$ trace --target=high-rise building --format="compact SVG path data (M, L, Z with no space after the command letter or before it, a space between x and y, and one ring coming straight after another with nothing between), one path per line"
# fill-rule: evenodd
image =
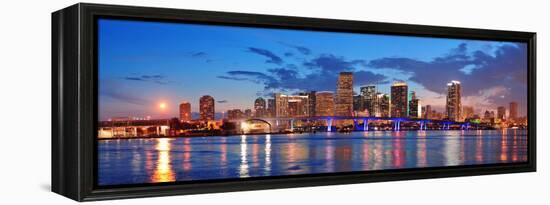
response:
M275 117L288 117L288 98L284 95L280 93L276 93L274 94L275 106Z
M376 104L378 108L375 114L376 117L390 117L390 105L391 107L390 101L390 97L386 94L378 93L377 96Z
M425 108L425 112L424 112L425 114L423 118L428 119L432 119L432 109L431 105L426 105Z
M309 106L310 104L308 95L286 95L279 93L275 93L275 109L276 117L305 117L309 116L309 110L310 112Z
M451 81L451 82L447 84L447 90L446 107L446 111L447 117L449 120L458 121L462 121L462 115L461 94L461 85L459 81Z
M360 88L360 93L362 98L362 102L361 103L362 107L359 109L362 111L367 110L369 114L369 116L375 116L376 110L376 100L377 95L376 88L374 85L368 85Z
M353 111L353 72L340 72L338 79L336 92L335 105L335 116L351 116Z
M363 107L363 100L361 95L354 95L353 98L353 110L357 112L362 112L364 110Z
M199 101L200 113L200 119L203 121L215 120L215 103L214 98L208 95L205 95L201 97Z
M421 104L420 100L416 97L416 93L413 91L411 91L411 99L409 102L409 117L412 118L421 118L422 110Z
M268 99L267 103L268 107L267 108L269 117L273 117L277 116L275 114L276 108L275 110L276 106L275 99Z
M266 100L261 97L259 97L255 100L254 104L255 116L258 117L266 117L267 113Z
M316 116L315 112L316 102L316 91L309 91L311 92L300 93L298 94L302 96L306 96L308 97L309 105L309 110L308 112L309 116Z
M462 110L463 110L462 114L464 119L473 119L474 117L474 108L471 106L463 106Z
M503 106L499 106L497 109L497 118L501 120L504 120L506 115L506 108Z
M514 120L518 118L518 103L516 102L510 102L509 109L509 119Z
M316 95L316 105L315 110L316 116L333 116L334 114L334 96L333 92L327 91L323 91L321 92L317 92Z
M483 120L486 122L493 122L495 117L495 115L494 111L490 111L486 110L484 114L484 116Z
M305 117L309 116L309 99L308 95L287 95L288 101L288 113L289 117Z
M191 105L189 102L183 101L179 106L179 111L180 121L182 122L186 122L191 121L192 116L191 113Z
M404 82L394 82L392 86L391 87L391 117L407 117L408 109L408 85Z

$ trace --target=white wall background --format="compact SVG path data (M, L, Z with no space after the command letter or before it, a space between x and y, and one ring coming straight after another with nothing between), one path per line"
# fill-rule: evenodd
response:
M100 0L93 3L102 3L209 10L357 20L483 28L538 32L538 172L532 173L389 182L364 184L227 193L94 202L94 204L258 204L266 205L305 204L313 205L322 204L524 204L542 204L549 201L550 173L548 161L549 151L549 142L546 138L550 132L542 128L548 123L542 116L550 116L548 106L550 98L547 92L550 87L546 81L550 76L547 59L550 47L548 40L550 12L546 1L534 0L510 1L506 0L492 1L467 0L451 1L430 0L400 1L389 0L363 1L336 0L330 1L268 0L235 0L225 1L203 0L187 1L167 0L161 1L133 0ZM68 0L42 1L2 1L0 16L0 122L0 204L73 204L71 200L49 192L50 182L50 56L50 13L77 2ZM26 127L27 123L33 123L32 128Z

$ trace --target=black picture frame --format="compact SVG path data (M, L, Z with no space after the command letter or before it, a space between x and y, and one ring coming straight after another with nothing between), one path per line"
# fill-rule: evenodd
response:
M52 13L52 166L52 191L77 201L83 201L205 193L328 185L433 178L528 172L536 172L536 33L434 26L386 23L265 15L174 9L80 3ZM144 186L98 187L96 183L96 160L97 94L97 52L96 19L102 15L114 18L197 23L308 30L336 31L341 32L419 36L511 41L528 43L528 162L512 164L493 164L468 166L407 169L375 171L364 173L341 173L255 178L237 180L155 184Z

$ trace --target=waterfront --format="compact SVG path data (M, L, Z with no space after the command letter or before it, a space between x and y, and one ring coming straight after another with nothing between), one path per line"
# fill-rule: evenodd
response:
M522 162L527 160L527 130L453 130L451 131L426 131L392 132L388 131L340 133L316 133L268 135L249 135L221 137L171 138L100 140L98 150L99 163L98 184L103 185L148 183L199 180L306 174L427 167L453 166L462 165Z

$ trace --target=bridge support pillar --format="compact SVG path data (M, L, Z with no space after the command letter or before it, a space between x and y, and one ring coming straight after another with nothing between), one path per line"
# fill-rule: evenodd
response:
M331 118L330 117L327 121L327 132L331 132L332 130L332 123L333 119Z
M294 130L294 119L291 119L290 122L290 129L292 133Z
M402 121L397 121L397 130L400 131L400 122Z
M368 131L369 129L369 120L368 119L364 119L363 122L363 131Z
M394 121L394 131L400 131L400 122L401 121L398 120Z

